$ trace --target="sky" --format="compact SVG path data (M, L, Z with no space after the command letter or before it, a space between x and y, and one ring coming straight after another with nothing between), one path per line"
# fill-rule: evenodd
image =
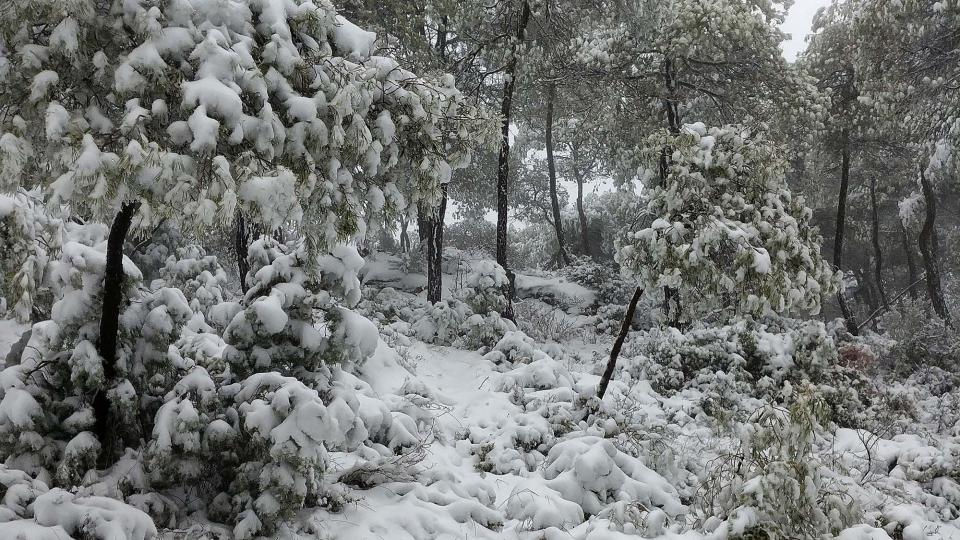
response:
M819 8L829 5L830 0L795 0L782 27L784 31L792 35L792 39L783 45L784 56L789 60L794 60L798 54L806 48L805 36L809 33L813 17Z

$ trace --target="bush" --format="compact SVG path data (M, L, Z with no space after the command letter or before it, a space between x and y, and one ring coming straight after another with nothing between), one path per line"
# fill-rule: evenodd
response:
M669 395L688 389L695 389L704 412L711 416L741 416L751 413L756 406L742 397L749 396L771 403L789 404L790 395L781 392L784 383L799 384L806 382L816 385L821 395L827 400L831 420L843 426L858 424L864 407L862 390L870 386L865 378L853 370L839 365L837 347L821 322L770 317L759 321L751 319L739 319L721 327L697 326L685 332L672 328L655 328L632 337L625 350L625 356L632 358L624 362L623 373L632 379L647 379L657 392Z
M507 307L507 299L504 293L509 284L506 272L499 264L489 260L480 260L475 262L466 277L465 287L457 292L457 297L468 304L474 313L484 315L492 312L501 313Z
M813 386L805 386L800 391L789 408L765 406L752 415L748 422L740 425L734 437L739 442L733 451L723 452L714 462L708 478L698 494L699 506L705 516L719 516L725 519L723 526L726 538L747 539L816 539L835 534L859 520L861 512L851 495L813 450L813 444L828 408Z
M938 367L951 372L960 372L960 334L931 312L925 300L904 299L899 306L883 315L880 320L883 327L887 329L895 343L882 359L882 366L896 374L907 375L923 367Z

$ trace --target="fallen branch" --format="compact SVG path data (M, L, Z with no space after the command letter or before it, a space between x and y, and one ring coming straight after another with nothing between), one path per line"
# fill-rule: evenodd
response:
M611 355L601 380L598 390L598 398L602 399L605 393L616 364L617 359L623 344L626 338L633 320L635 311L638 303L644 291L639 286L634 293L621 326L619 334L612 348Z

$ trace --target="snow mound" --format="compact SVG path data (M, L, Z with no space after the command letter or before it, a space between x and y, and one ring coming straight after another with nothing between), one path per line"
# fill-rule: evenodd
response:
M593 436L586 436L557 443L549 452L542 475L549 481L545 484L560 493L563 498L580 505L587 514L597 514L610 504L620 501L641 504L648 508L660 508L669 515L673 516L681 514L685 509L675 488L664 478L644 465L641 461L622 452L609 440Z

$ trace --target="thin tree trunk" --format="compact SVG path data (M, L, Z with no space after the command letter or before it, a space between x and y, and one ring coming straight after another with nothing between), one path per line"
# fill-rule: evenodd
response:
M909 238L906 228L898 218L903 246L908 266L908 282L912 284L917 282L919 278L918 268L917 267L913 252L910 245ZM909 293L912 299L916 300L919 297L915 287L909 287Z
M843 128L841 136L841 182L837 208L835 241L834 246L834 266L842 273L842 260L846 213L846 203L849 187L850 158L849 143L849 135L847 130ZM858 335L858 327L855 317L847 303L844 293L844 287L842 284L837 294L838 302L849 332L853 335Z
M409 249L410 245L409 237L408 232L408 222L405 216L401 221L400 241L399 239L401 253L407 253Z
M429 221L430 227L428 239L429 243L428 255L429 259L427 300L432 303L439 302L442 296L442 263L444 223L447 200L447 186L445 183L442 187L442 196L440 205L436 208Z
M560 265L565 266L571 264L565 248L564 236L558 194L556 168L554 154L553 131L553 123L556 88L555 83L550 82L547 93L545 136L546 152L549 180L549 187L554 227L558 243Z
M938 258L935 239L936 199L932 185L926 177L924 171L920 169L920 180L926 208L924 224L920 234L920 249L926 276L927 291L936 313L941 319L950 324L950 315L944 299L940 278L937 258Z
M118 374L116 364L119 321L123 300L123 282L125 277L123 267L123 246L136 212L140 206L140 202L128 202L123 204L113 222L108 237L102 299L103 297L97 351L102 360L104 384L94 397L93 404L95 419L94 431L103 447L99 458L101 467L107 467L115 460L119 442L118 437L119 423L114 419L109 398L107 394L115 383Z
M598 389L598 399L603 398L616 365L617 360L624 342L629 332L638 303L643 293L643 289L638 287L635 291L629 305L619 333L611 351L611 355L601 379Z
M583 197L584 179L580 174L575 173L577 184L577 210L579 222L581 238L581 247L582 251L585 256L592 256L589 239L588 222L583 203Z
M240 285L243 294L246 295L249 288L246 282L246 277L249 271L249 264L247 260L251 234L250 227L240 211L237 211L234 224L234 245L238 268Z
M501 128L501 143L498 158L497 193L497 224L496 255L497 263L505 269L510 282L505 292L508 299L507 306L503 314L506 318L513 319L512 299L514 274L509 268L507 258L508 193L510 148L509 133L513 99L516 85L516 70L518 62L518 48L523 41L531 13L528 1L523 1L517 29L516 41L513 43L505 70L505 81L501 106L502 123Z
M427 300L432 303L439 302L442 296L442 262L443 230L447 200L447 185L445 184L441 187L442 193L440 204L436 207L428 211L420 211L418 218L419 235L425 254L427 265Z
M870 312L880 308L881 304L877 297L878 297L875 284L867 279L867 272L864 268L860 267L855 272L858 281L861 285L858 290L867 306Z
M884 309L889 308L889 302L884 287L882 276L882 252L879 234L879 213L876 190L877 181L876 177L871 178L870 188L872 211L872 241L874 253L874 268L875 280L881 303Z

